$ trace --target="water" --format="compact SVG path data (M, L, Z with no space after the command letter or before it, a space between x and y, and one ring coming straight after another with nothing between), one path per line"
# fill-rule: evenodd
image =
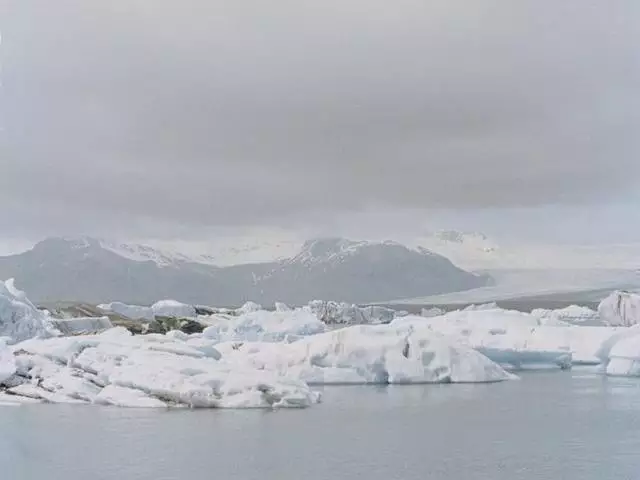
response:
M640 381L629 379L607 379L583 369L571 372L529 373L520 381L489 385L457 385L390 387L345 387L325 389L325 404L298 411L160 411L60 405L40 405L0 408L0 477L9 480L52 478L58 480L179 480L222 479L325 480L356 479L379 480L449 479L500 480L557 479L574 480L635 479L640 471Z

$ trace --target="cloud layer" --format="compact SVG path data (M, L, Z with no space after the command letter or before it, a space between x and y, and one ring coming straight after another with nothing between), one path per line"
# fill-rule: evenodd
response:
M259 2L255 1L87 0L9 0L3 11L2 68L3 74L0 200L13 208L0 212L0 221L20 233L92 230L96 225L159 236L168 229L282 224L306 218L369 209L467 209L532 207L547 204L601 203L621 198L637 187L640 115L640 4L631 0L613 5L597 2L486 1L482 2L349 0Z

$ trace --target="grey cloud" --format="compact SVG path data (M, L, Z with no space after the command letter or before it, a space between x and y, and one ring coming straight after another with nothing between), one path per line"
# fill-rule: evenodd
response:
M327 215L369 209L469 209L607 202L637 187L640 115L640 64L636 55L640 37L640 4L630 0L611 5L598 2L485 1L479 2L348 0L317 2L278 1L277 5L257 1L81 0L5 0L3 7L3 119L0 200L15 207L0 214L3 224L27 231L90 230L99 224L115 228L160 232L196 226L282 224L324 211Z

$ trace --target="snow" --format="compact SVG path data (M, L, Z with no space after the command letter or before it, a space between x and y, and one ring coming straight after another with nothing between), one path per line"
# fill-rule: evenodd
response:
M119 302L113 302L111 303L98 305L97 308L103 312L109 314L115 314L128 319L135 320L140 320L151 321L155 318L153 310L151 307L146 307L126 304Z
M42 337L46 337L54 335L58 333L53 326L50 318L46 313L39 310L29 301L24 292L17 289L14 284L14 280L11 279L4 282L0 282L0 337L4 336L9 338L13 341L19 341L36 336Z
M151 308L155 317L192 318L196 317L196 310L194 306L186 304L173 300L162 300L155 303Z
M602 320L606 323L613 326L624 326L626 327L640 323L640 294L636 294L623 291L616 291L604 299L599 305L598 312Z

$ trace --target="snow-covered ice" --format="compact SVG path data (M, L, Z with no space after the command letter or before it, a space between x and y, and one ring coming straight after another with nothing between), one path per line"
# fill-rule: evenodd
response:
M613 326L624 326L626 327L640 323L640 295L623 291L616 291L603 300L599 305L598 312L602 320L607 324Z

